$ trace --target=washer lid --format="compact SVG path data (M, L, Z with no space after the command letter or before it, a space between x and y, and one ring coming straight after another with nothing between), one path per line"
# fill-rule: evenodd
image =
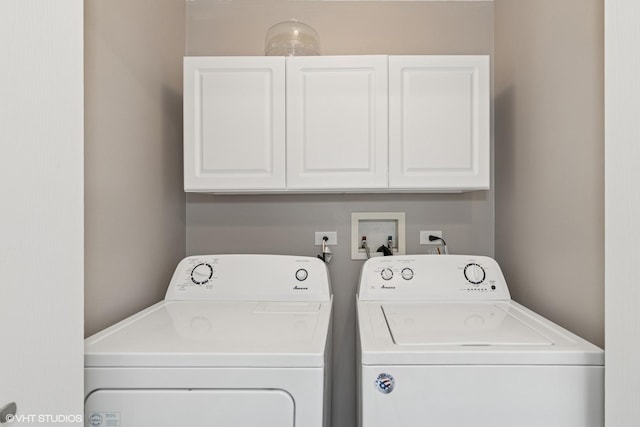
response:
M389 303L381 306L394 343L398 345L441 345L496 346L506 345L513 346L541 345L550 346L552 342L526 324L495 304L488 303L476 304L449 304L445 305L436 303L406 304L399 304Z
M514 301L455 302L417 301L357 301L359 345L362 365L530 365L588 365L603 366L604 354L601 349Z
M163 301L90 337L85 340L85 367L123 366L140 367L154 366L195 367L324 367L324 354L328 335L331 311L331 302L302 301L298 302L223 302L201 301Z

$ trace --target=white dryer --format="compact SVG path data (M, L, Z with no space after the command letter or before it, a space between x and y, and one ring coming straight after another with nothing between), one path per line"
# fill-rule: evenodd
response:
M328 427L330 423L330 373L332 296L329 277L324 263L317 258L273 255L211 255L187 257L178 264L164 300L90 337L85 340L85 418L87 427L208 427L213 426L238 427L258 426L269 427Z
M496 261L488 257L456 255L417 255L372 258L362 266L357 301L359 427L407 427L424 426L457 427L603 427L604 357L602 350L512 300L503 275Z

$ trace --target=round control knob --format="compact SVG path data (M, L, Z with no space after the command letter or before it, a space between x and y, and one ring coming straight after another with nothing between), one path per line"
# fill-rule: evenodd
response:
M486 277L486 273L484 269L481 265L474 263L470 263L465 266L464 271L464 275L467 280L472 284L476 285L480 284L484 281Z
M302 268L300 269L299 269L295 272L295 276L298 281L302 281L306 280L308 276L308 272L306 269Z
M413 270L412 269L407 267L402 269L401 274L402 278L406 280L410 280L413 278L414 274Z
M393 271L390 269L392 268L384 268L381 272L381 277L385 280L390 280L393 276Z
M205 284L212 278L213 274L213 268L210 264L206 263L200 263L193 268L191 272L191 279L193 283L197 285L201 285Z

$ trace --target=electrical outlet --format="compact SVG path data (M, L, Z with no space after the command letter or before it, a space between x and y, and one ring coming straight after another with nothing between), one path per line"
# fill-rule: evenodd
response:
M331 246L333 245L337 245L337 232L333 231L327 231L325 232L321 231L319 232L315 232L315 245L317 246L321 246L323 241L323 239L325 236L328 238L327 243L327 245Z
M438 240L430 241L428 236L432 235L441 238L443 237L442 231L420 231L419 238L419 244L422 245L442 245L442 241Z

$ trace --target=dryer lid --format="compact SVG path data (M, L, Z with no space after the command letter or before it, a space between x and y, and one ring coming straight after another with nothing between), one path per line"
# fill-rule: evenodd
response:
M427 303L387 303L381 305L394 344L402 346L446 346L450 345L467 346L550 346L554 343L501 307L492 303L473 303L451 304Z
M328 337L331 312L331 302L308 301L260 302L163 301L90 337L85 340L85 367L127 366L144 367L152 366L263 367L324 367L324 354Z

